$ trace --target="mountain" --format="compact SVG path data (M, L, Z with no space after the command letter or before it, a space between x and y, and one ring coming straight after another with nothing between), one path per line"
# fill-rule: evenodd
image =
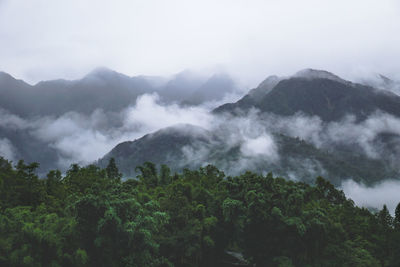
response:
M175 102L179 103L188 99L204 82L204 78L199 75L188 70L185 70L175 75L166 83L164 87L163 87L158 90L158 94L167 102Z
M260 173L272 172L278 175L312 183L316 176L322 175L336 185L340 185L341 181L345 179L352 179L369 184L378 182L382 179L389 179L400 175L399 171L386 162L378 159L371 159L360 153L352 151L337 151L318 148L311 144L299 139L279 134L274 134L274 139L278 148L279 160L273 161L262 154L249 155L243 151L244 142L230 144L223 138L224 134L220 132L212 132L196 126L185 124L166 128L144 136L136 140L120 143L96 163L102 167L106 167L110 158L114 158L118 167L124 176L133 177L137 174L135 168L145 162L150 161L158 165L165 164L171 167L173 171L181 171L185 168L197 168L209 164L217 166L230 175L236 175L248 170Z
M159 164L167 164L175 170L180 170L184 168L191 168L203 165L202 160L197 162L192 159L186 159L184 147L190 148L197 146L203 148L210 148L217 139L211 132L199 127L187 124L181 124L165 128L154 133L148 134L134 141L127 141L119 144L97 162L101 166L106 166L111 157L115 158L118 166L123 173L128 176L132 176L136 174L135 167L143 164L144 162L149 161Z
M208 78L205 78L187 70L176 75L167 83L157 91L158 93L165 102L175 102L187 105L200 105L206 102L222 100L227 94L232 93L238 90L238 88L234 80L227 73L217 73Z
M138 77L130 77L104 68L100 68L91 72L81 79L72 81L62 80L56 80L40 82L33 86L27 84L10 77L5 80L0 78L0 107L7 110L12 113L24 117L29 117L51 115L58 116L70 111L88 114L100 108L106 111L118 111L134 103L137 97L142 94L156 91L145 79Z
M400 119L400 96L385 90L347 81L329 72L307 69L288 77L270 76L237 102L223 105L212 111L213 121L207 129L185 124L159 130L136 140L120 143L96 163L105 167L111 157L115 158L118 166L127 177L136 175L135 167L149 161L159 164L168 164L175 171L180 171L184 168L196 168L210 163L232 175L248 170L259 172L268 172L309 182L319 175L323 175L337 185L344 179L350 178L370 184L388 178L399 178L400 134L397 130ZM178 74L170 79L150 76L130 77L105 68L98 68L81 79L72 81L62 80L45 81L32 86L5 73L0 73L0 146L9 154L14 151L14 158L40 162L41 172L60 167L60 163L74 159L75 153L87 153L87 151L75 151L89 139L81 139L72 154L68 147L72 136L88 127L87 136L104 140L115 140L117 134L137 128L123 128L123 116L118 116L123 109L136 101L137 97L144 93L158 92L162 103L175 103L194 105L222 99L226 95L236 90L236 83L227 75L219 73L205 79L187 71ZM299 113L320 118L314 121L299 124L300 130L311 130L309 137L300 137L296 131L287 130L282 126L292 124ZM248 112L255 109L259 111L256 118L250 118ZM342 121L346 115L353 115L355 119ZM105 113L97 114L92 111L102 108ZM375 116L378 110L387 117ZM310 123L318 124L314 129ZM63 137L58 139L54 135Z
M81 79L69 81L60 79L40 82L32 86L4 72L0 72L0 108L4 109L11 113L22 117L59 116L71 111L80 113L89 114L97 109L101 109L106 112L118 112L130 105L135 104L137 97L146 93L157 93L161 96L161 100L166 103L178 103L189 102L193 105L199 105L207 101L220 100L225 94L237 89L232 79L227 74L219 74L206 78L188 71L177 74L171 79L154 76L142 76L130 77L106 68L96 68Z
M400 97L391 92L348 81L326 71L307 69L288 77L271 76L237 102L223 105L214 110L213 113L219 127L207 130L188 125L163 129L139 139L119 144L97 163L105 167L110 158L114 157L122 172L128 176L135 176L135 167L149 161L159 164L167 164L177 171L187 168L197 168L205 164L212 164L232 175L248 170L259 172L273 172L274 174L310 182L318 175L322 175L338 186L345 179L352 179L369 184L376 183L384 179L400 178L397 158L400 154L400 134L392 130L386 132L377 130L376 136L372 137L375 123L365 121L378 111L385 112L400 120ZM311 139L303 140L292 133L273 126L281 120L288 120L298 112L310 116L318 116L322 122L318 133L319 138L324 138L322 144ZM270 136L273 147L265 146L265 141L249 136L242 137L232 142L230 136L231 131L240 131L240 125L236 128L229 127L226 122L240 118L247 120L247 112L254 109L260 110L258 120L247 127L263 128ZM364 126L348 130L355 136L336 137L347 127L355 127L356 124ZM342 119L347 115L353 115L355 119L350 126L342 124ZM249 137L253 151L246 152ZM273 114L278 121L270 120L268 114ZM374 149L378 151L379 156L373 155ZM364 140L366 134L370 134L368 141Z
M204 84L203 84L198 88L186 99L185 103L192 105L199 105L206 102L211 101L215 101L222 100L227 94L232 93L238 90L238 89L233 79L229 75L222 73L212 75Z
M320 117L324 121L338 121L347 115L355 115L358 120L362 120L378 110L400 117L400 97L388 91L376 89L372 87L346 81L326 71L310 70L304 70L290 77L279 79L275 77L268 79L237 102L225 104L215 109L214 113L224 113L222 112L237 114L243 113L255 108L263 112L270 112L279 115L290 116L300 112L307 115Z
M7 155L15 160L23 159L29 162L38 160L41 165L40 171L44 172L53 168L60 168L66 160L75 160L69 150L66 154L62 138L67 137L65 133L74 134L84 128L100 136L110 136L115 129L123 127L126 109L135 104L140 95L156 93L160 95L159 104L201 105L206 101L216 101L236 87L233 81L228 75L222 74L211 75L210 77L200 76L192 72L186 71L169 78L154 76L139 76L131 77L106 68L97 68L80 79L74 80L65 80L61 79L39 82L33 86L4 72L0 72L0 146L4 151L0 151L0 155ZM45 127L52 127L52 133L45 133L39 129ZM55 132L60 138L56 138L51 135Z

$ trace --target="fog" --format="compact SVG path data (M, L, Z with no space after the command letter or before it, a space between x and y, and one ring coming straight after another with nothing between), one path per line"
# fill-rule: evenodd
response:
M119 112L113 112L97 109L91 113L85 114L72 111L59 116L43 116L28 120L3 110L0 113L0 126L8 129L27 131L31 137L42 142L57 151L59 156L58 167L65 169L72 163L88 164L102 157L120 142L137 139L146 134L177 124L190 124L207 130L219 136L227 150L238 146L243 157L242 162L231 164L240 170L244 170L258 158L272 162L280 162L279 147L274 137L277 133L300 139L312 144L318 148L327 150L332 149L339 145L347 145L373 159L384 158L392 162L393 166L399 163L400 145L392 145L389 149L377 140L380 134L390 134L397 135L400 131L400 119L386 113L376 112L363 121L358 121L350 115L337 122L323 122L318 116L308 116L300 113L287 117L271 114L261 114L258 110L254 109L241 116L232 116L227 114L217 115L209 112L218 102L206 102L199 106L184 106L171 103L165 104L157 93L140 95L136 102ZM10 138L1 139L2 154L8 158L15 159L18 151ZM304 169L314 170L315 176L325 172L319 163L305 160L298 165L304 165ZM200 150L196 150L197 156L206 160L210 149L202 148L203 156L199 156ZM185 147L187 156L191 149ZM225 97L221 102L226 101Z
M374 159L384 158L397 168L399 163L400 147L398 140L388 148L382 143L377 141L381 134L392 134L396 136L400 131L400 119L391 115L379 111L372 114L364 120L358 122L352 114L339 121L325 122L316 116L310 116L300 113L287 117L271 114L262 114L258 109L252 109L247 113L237 116L226 114L216 114L209 112L216 106L230 100L235 101L240 96L236 93L228 94L222 100L206 102L197 106L188 106L165 102L157 93L139 95L135 103L117 112L97 109L88 114L71 111L58 116L44 116L27 119L2 109L0 111L0 127L13 132L27 132L32 139L26 142L38 140L56 151L56 167L65 170L73 163L89 164L102 157L120 142L137 139L147 134L179 124L190 124L198 127L198 134L207 136L209 143L195 143L182 147L183 156L181 164L196 161L206 164L215 162L210 161L210 154L217 147L223 151L239 148L240 158L222 161L220 168L230 170L231 174L251 170L257 170L260 164L279 164L286 156L280 154L279 143L276 139L276 134L282 134L308 142L318 148L328 151L338 145L347 145ZM375 184L371 187L356 182L349 177L339 177L346 180L340 185L348 197L354 200L357 205L379 209L386 203L392 213L399 200L397 194L400 189L400 182L396 180L388 180ZM305 171L312 180L319 175L329 175L321 163L313 159L285 158L287 162L292 162L299 169L286 171L286 177L293 180L302 180L298 170ZM0 155L14 161L19 159L18 143L13 143L12 138L2 137L0 141ZM197 134L191 130L190 135ZM183 132L186 127L181 127Z
M169 75L188 68L210 73L218 69L226 70L242 80L245 85L252 87L269 74L287 75L307 67L329 70L347 79L366 76L375 72L399 79L400 59L400 3L395 0L375 1L371 0L339 1L295 0L274 1L246 0L197 1L175 0L167 1L153 0L145 1L107 0L69 1L55 0L51 1L41 0L0 0L0 69L32 83L44 80L59 78L76 79L98 66L105 66L130 75Z
M182 108L176 104L164 105L160 105L158 94L145 94L138 98L136 104L125 109L119 113L108 112L98 109L89 115L82 114L72 111L57 117L50 116L46 116L31 120L27 120L3 110L0 110L0 126L10 129L27 131L32 138L42 141L57 151L59 156L58 167L64 169L72 163L89 164L103 156L120 142L128 140L133 140L151 132L180 123L189 123L207 128L212 117L204 107L192 107ZM8 139L1 139L1 150L3 155L10 159L15 159L15 155L13 145ZM35 140L25 140L30 142Z
M357 183L351 180L348 180L343 183L341 187L344 192L348 198L350 198L359 206L381 210L386 203L388 209L393 217L396 206L400 203L399 191L400 193L400 181L396 180L388 180L381 183L372 187L368 187L361 183Z
M0 138L0 156L9 160L12 160L10 161L16 160L15 155L15 149L11 142L6 138Z

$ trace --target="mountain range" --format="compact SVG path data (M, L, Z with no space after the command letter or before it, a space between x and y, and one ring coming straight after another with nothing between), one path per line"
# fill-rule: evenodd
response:
M303 70L288 79L280 79L274 76L268 78L244 97L235 103L231 103L225 104L215 109L214 112L228 112L237 114L239 112L247 111L252 108L256 108L262 112L269 112L281 115L288 116L301 112L307 115L320 117L324 121L337 121L350 114L355 115L358 120L364 120L373 113L378 110L400 117L400 96L385 90L378 90L372 87L347 81L325 71L309 70Z
M210 111L212 122L208 126L180 124L161 129L138 138L121 142L95 163L105 167L111 157L115 158L117 165L125 176L136 176L135 167L147 161L169 165L175 171L212 164L232 175L248 170L285 176L293 179L311 182L319 175L323 175L337 185L346 178L370 184L376 183L384 179L400 179L399 159L400 151L400 96L392 90L394 82L383 76L379 86L366 82L362 84L348 81L326 71L307 69L286 77L270 76L236 102L224 104ZM44 171L55 167L55 161L59 161L60 152L39 135L33 135L28 126L24 128L7 125L4 114L8 114L8 122L13 114L26 120L43 116L60 116L69 112L91 114L97 109L102 109L108 114L115 114L134 104L138 97L146 93L157 93L160 97L160 103L167 104L175 103L180 107L201 105L210 101L219 101L229 94L238 90L236 83L227 74L217 74L205 79L189 72L183 72L169 79L146 76L131 77L106 69L96 69L80 80L72 81L59 80L42 82L31 86L4 73L0 73L0 106L3 110L3 121L0 125L0 138L9 140L16 147L16 157L41 163ZM105 120L118 124L118 119L107 115ZM104 123L103 128L110 124Z
M187 71L181 72L168 79L154 76L140 76L130 77L106 68L96 68L81 79L75 80L57 80L43 81L34 85L30 85L21 80L16 79L4 72L0 72L0 107L11 113L24 117L46 116L44 115L58 116L70 111L88 114L97 109L101 109L107 112L117 112L135 103L137 97L146 93L158 93L166 103L183 103L197 105L209 100L221 100L226 94L237 90L236 85L230 76L221 73L205 78Z
M40 171L44 173L51 169L58 168L64 169L77 158L57 148L61 146L67 146L55 137L48 133L43 133L46 127L52 128L57 135L79 135L80 130L87 129L95 135L100 132L105 136L112 128L121 127L124 119L123 115L130 107L135 106L137 99L146 94L157 94L162 104L193 106L200 105L207 101L221 101L224 96L238 90L237 85L228 74L218 73L210 76L198 75L190 71L184 71L168 78L153 76L139 76L131 77L106 68L96 68L79 80L56 80L44 81L31 85L4 72L0 72L0 155L5 156L13 160L23 159L28 162L38 161L40 165ZM96 121L92 123L88 122L92 117ZM73 154L84 154L76 150ZM77 126L82 129L78 130Z

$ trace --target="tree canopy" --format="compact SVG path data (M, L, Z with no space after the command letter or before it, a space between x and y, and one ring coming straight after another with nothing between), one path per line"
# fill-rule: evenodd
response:
M16 165L0 157L0 266L238 266L355 266L400 266L398 256L400 252L400 203L397 207L393 218L385 205L377 214L358 207L339 190L321 176L312 184L291 181L271 174L263 175L247 172L235 177L229 177L212 165L194 170L185 170L181 173L172 173L166 164L159 167L149 162L136 168L141 173L135 178L123 180L113 159L105 169L91 165L84 167L73 164L64 176L58 170L50 171L44 179L35 175L36 163L28 164L21 161Z

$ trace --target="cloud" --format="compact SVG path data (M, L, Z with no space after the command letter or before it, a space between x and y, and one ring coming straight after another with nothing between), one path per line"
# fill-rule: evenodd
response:
M212 133L215 138L211 140L209 144L201 143L182 148L188 162L194 158L211 164L210 156L217 147L221 154L225 152L229 154L231 150L241 154L237 157L219 161L221 168L238 173L248 169L257 170L264 164L279 164L281 157L275 134L282 134L308 142L319 148L326 150L335 149L339 145L344 145L356 150L372 158L381 158L391 161L395 167L399 161L400 145L384 145L378 137L383 134L390 134L397 135L400 131L400 119L390 115L380 112L375 113L363 121L359 122L352 116L345 117L341 121L327 123L315 116L309 116L299 113L289 117L280 116L272 114L262 114L254 109L242 116L216 115L209 112L211 104L206 102L203 106L192 107L163 103L157 94L145 94L138 98L136 104L132 105L118 113L112 112L106 112L100 109L86 115L75 112L69 112L59 116L49 116L28 120L9 113L4 110L0 110L0 127L17 130L29 133L30 137L40 141L56 151L58 156L58 167L65 170L71 163L88 164L102 157L118 144L124 141L137 139L149 133L178 124L191 124L207 130ZM324 175L327 173L318 161L310 160L291 159L297 162L298 170L288 170L287 174L294 179L306 174L310 176ZM6 136L12 143L13 140Z
M29 127L29 122L16 115L10 113L6 110L5 110L0 107L0 127L5 127L11 129L24 129L28 127Z
M393 216L396 206L400 201L399 191L400 193L400 181L396 180L387 180L380 183L372 187L368 187L361 183L357 183L352 180L347 180L342 183L341 187L347 197L352 199L358 206L370 208L371 207L376 209L381 210L384 204L386 204L388 208Z
M277 157L276 150L277 152L276 146L271 136L266 134L261 136L260 136L253 139L248 139L242 144L241 149L242 153L246 156L251 156L255 155L262 156L268 156ZM274 155L270 155L270 151L273 151Z
M345 145L357 148L363 153L371 158L389 157L395 155L390 155L388 150L384 148L378 137L383 134L399 135L400 131L400 119L392 115L378 111L369 116L368 118L362 121L357 121L354 116L350 115L337 122L323 122L318 116L310 116L299 113L289 117L274 115L276 114L259 114L254 110L249 112L248 116L254 118L250 121L260 124L256 128L264 127L269 133L280 133L309 142L319 148L323 148L327 149L336 147L339 145ZM400 147L394 145L390 151L394 153L400 153Z
M146 94L139 97L135 106L128 108L124 113L124 124L126 128L139 128L143 131L148 132L167 127L176 124L187 123L201 126L207 128L211 118L211 116L205 108L201 107L180 107L178 104L164 105L159 104L159 98L157 94L150 95Z
M6 138L0 138L0 156L12 161L15 161L16 159L16 150L10 141Z
M167 2L158 0L134 1L117 0L112 3L104 0L71 1L54 0L50 2L45 0L24 1L20 0L3 0L0 6L0 38L2 42L0 69L10 72L17 77L33 82L57 78L79 78L94 67L104 65L128 74L168 75L187 68L201 69L216 65L223 66L253 86L269 74L286 75L307 67L327 69L348 78L366 70L395 75L400 67L399 61L391 59L399 57L400 8L397 0L380 1L342 0L323 2L314 0L292 1L246 1L210 0L198 1L172 0Z
M128 140L132 140L139 138L148 133L170 126L181 123L191 124L203 127L207 127L211 120L211 116L205 108L199 107L190 107L182 108L175 104L167 105L160 105L159 98L155 93L151 95L143 95L138 98L136 104L127 108L120 113L105 112L99 109L88 115L81 114L76 112L69 112L57 117L47 116L31 120L26 120L16 115L11 114L3 110L0 110L0 127L27 131L33 139L40 140L58 152L58 166L64 170L72 163L88 164L98 159L103 156L119 143ZM8 157L12 157L10 144L7 140L2 142Z

